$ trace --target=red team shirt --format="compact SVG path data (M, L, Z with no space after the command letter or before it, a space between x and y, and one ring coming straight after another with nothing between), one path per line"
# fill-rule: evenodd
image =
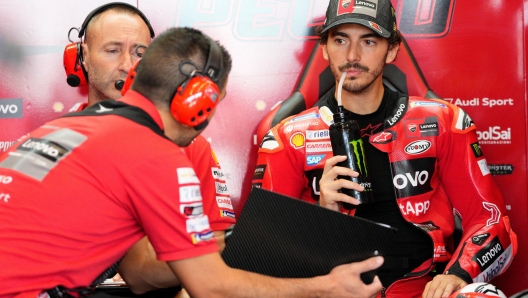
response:
M54 120L25 136L0 157L0 285L0 297L34 297L43 290L59 285L69 288L87 286L102 272L121 258L133 244L147 234L160 260L171 261L189 258L218 251L207 216L201 212L202 201L199 179L193 170L193 166L181 149L169 140L154 133L151 129L120 116L106 114L109 110L101 106L98 111L101 116L69 117ZM147 112L162 129L161 119L154 105L139 94L131 91L121 100Z

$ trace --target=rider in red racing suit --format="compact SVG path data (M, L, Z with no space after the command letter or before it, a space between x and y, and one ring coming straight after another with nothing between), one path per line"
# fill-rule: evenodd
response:
M494 277L504 272L512 262L517 249L516 235L511 229L501 194L491 176L478 143L474 124L467 114L461 109L444 101L405 96L397 93L391 111L379 127L363 127L362 132L369 129L373 133L364 140L379 150L388 154L390 173L398 207L404 219L427 233L433 241L434 249L429 260L416 268L410 273L392 283L385 292L389 296L420 297L425 285L431 278L428 274L439 263L447 263L444 273L454 274L467 282L488 282ZM328 131L337 107L327 104L335 100L333 94L325 101L320 100L318 106L286 119L271 129L261 143L257 164L253 180L253 186L268 189L312 203L319 200L319 183L326 160L333 156ZM462 218L463 234L459 245L454 247L452 238L455 229L454 211Z

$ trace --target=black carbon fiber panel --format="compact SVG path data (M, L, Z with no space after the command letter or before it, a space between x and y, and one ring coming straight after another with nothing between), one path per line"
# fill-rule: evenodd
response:
M327 274L337 265L363 260L374 255L376 251L381 255L385 255L391 245L396 233L396 229L386 227L370 221L345 215L294 199L258 188L253 188L224 251L222 256L227 264L232 267L277 277L310 277ZM363 282L370 283L375 275L375 270L361 275Z

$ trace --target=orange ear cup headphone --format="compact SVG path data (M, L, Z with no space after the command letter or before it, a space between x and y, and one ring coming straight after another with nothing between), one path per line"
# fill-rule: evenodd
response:
M174 118L184 125L191 126L198 130L205 128L208 123L208 118L214 110L219 101L220 89L217 84L219 78L221 74L222 64L222 53L220 48L215 41L209 39L210 46L208 58L205 66L202 71L194 71L190 74L189 78L178 87L171 102L170 110ZM180 71L182 71L181 67L186 63L193 63L189 61L183 61L180 65Z
M80 42L75 42L77 43L72 43L66 46L63 57L63 63L64 67L67 77L67 84L73 87L83 86L87 85L86 74L83 66L82 65L82 51Z
M77 37L82 38L85 33L88 23L94 16L112 6L125 6L133 9L145 22L150 31L151 39L155 36L153 28L145 15L134 6L127 3L117 2L112 2L98 7L88 14L80 29L75 27L70 29L68 33L68 38L71 43L65 47L63 58L63 63L67 78L68 85L75 87L85 86L88 82L87 78L87 74L82 63L83 63L83 56L81 42L72 42L69 36L72 30L76 29L79 33Z
M197 130L203 129L208 123L208 118L215 108L218 103L220 94L220 90L217 84L219 78L221 74L222 58L221 50L217 43L210 39L210 46L209 55L203 71L194 70L189 76L190 77L177 87L175 94L171 100L170 109L172 116L179 122L185 125L193 127ZM122 89L122 96L128 91L136 75L136 69L141 59L134 64L129 72ZM180 70L183 74L182 66L187 64L194 65L191 61L186 60L180 63Z

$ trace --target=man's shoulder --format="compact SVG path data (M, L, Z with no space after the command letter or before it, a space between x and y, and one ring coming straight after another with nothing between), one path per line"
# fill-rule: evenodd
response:
M326 107L313 107L302 112L296 115L290 117L284 120L276 127L279 134L284 135L292 135L296 133L306 133L306 131L316 129L327 129L332 122L333 118L333 113Z

